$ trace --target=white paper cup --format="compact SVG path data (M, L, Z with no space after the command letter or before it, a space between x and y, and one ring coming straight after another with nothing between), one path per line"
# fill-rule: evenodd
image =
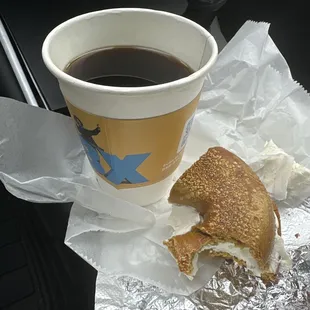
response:
M206 73L216 60L218 51L216 42L209 32L197 24L185 18L166 12L142 9L113 9L88 13L71 19L61 24L51 31L45 40L42 51L43 59L47 67L57 79L71 114L75 122L87 155L97 175L98 182L103 189L111 194L128 201L143 205L151 204L163 197L171 185L173 174L181 160ZM176 57L191 67L195 72L187 77L171 82L154 86L140 87L112 87L93 84L74 78L63 71L72 60L90 51L111 46L137 46L159 50Z

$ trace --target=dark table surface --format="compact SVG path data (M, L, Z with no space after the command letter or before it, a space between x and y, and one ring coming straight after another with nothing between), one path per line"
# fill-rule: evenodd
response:
M80 258L63 243L67 225L71 204L33 204L14 197L5 190L4 186L0 182L0 198L1 202L0 217L0 309L24 310L67 309L93 309L94 302L96 271L87 263Z

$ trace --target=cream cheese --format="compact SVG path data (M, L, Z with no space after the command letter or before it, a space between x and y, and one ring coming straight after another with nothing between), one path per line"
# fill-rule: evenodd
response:
M261 276L262 271L258 265L257 261L254 258L250 252L250 249L246 247L242 248L235 246L235 244L230 242L224 242L214 245L207 245L202 248L199 253L200 253L206 250L212 250L216 252L224 252L239 259L244 261L248 269L256 276ZM275 219L275 224L276 228L274 241L274 245L269 259L270 269L270 273L277 273L279 266L280 266L282 270L286 270L290 269L292 264L289 256L285 250L284 243L282 237L278 235L278 229L279 225L278 220L276 215L274 213ZM192 276L193 277L197 271L197 267L194 266ZM197 255L196 261L198 258L198 253Z
M254 258L250 252L250 249L246 247L242 248L235 246L235 244L230 242L224 242L214 245L207 245L202 248L200 252L195 254L192 263L193 269L192 274L187 276L191 281L198 270L198 259L201 252L211 249L216 252L224 252L245 262L248 269L256 276L261 276L261 271L256 260ZM168 220L168 223L174 230L172 237L175 236L184 234L190 231L192 227L201 222L201 218L198 212L193 208L186 206L173 206L171 214ZM274 213L275 219L275 225L276 227L275 232L274 245L269 260L271 273L277 273L280 264L281 270L286 270L291 268L291 260L288 254L286 253L282 237L278 235L278 231L279 223L276 215Z
M274 246L271 254L269 260L270 267L270 271L273 273L277 273L279 266L281 271L287 270L291 269L292 265L292 262L290 257L286 251L285 248L283 239L278 233L279 224L277 216L274 214L275 218L276 234L275 232Z
M230 255L242 260L246 262L246 265L248 269L252 271L255 276L259 276L261 275L261 271L256 261L251 254L249 250L249 248L243 247L245 248L236 247L234 243L228 242L224 242L214 245L207 245L202 248L200 252L202 252L206 250L212 250L215 252L224 252L229 254Z
M193 270L191 274L192 275L186 275L185 273L186 277L190 280L193 280L194 277L198 271L199 267L198 269L198 263L199 255L197 252L194 256L193 261L192 259L192 264Z

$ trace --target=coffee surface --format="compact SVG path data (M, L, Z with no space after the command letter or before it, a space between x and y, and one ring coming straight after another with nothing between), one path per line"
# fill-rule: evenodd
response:
M128 87L138 87L149 86L171 82L188 76L194 72L190 67L175 57L157 50L132 46L130 47L112 47L91 51L75 59L68 64L65 70L66 73L74 77L88 82L107 86Z

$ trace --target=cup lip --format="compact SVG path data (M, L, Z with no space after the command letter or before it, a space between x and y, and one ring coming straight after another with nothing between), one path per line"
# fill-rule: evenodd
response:
M114 9L109 9L96 11L76 16L58 25L48 34L43 43L42 50L42 57L46 66L53 75L59 80L70 84L73 86L91 91L108 93L113 94L136 95L151 93L155 93L159 91L163 91L172 88L185 86L193 81L198 79L205 75L208 70L216 61L218 54L218 46L213 36L204 28L198 24L184 17L171 13L158 10L137 8L118 8ZM120 87L100 85L87 82L73 77L61 70L54 64L49 55L50 46L53 39L63 28L81 20L88 19L98 15L112 13L122 13L125 12L146 12L169 16L175 19L189 24L205 35L207 41L211 48L211 55L207 63L202 67L188 76L177 80L166 83L156 85L140 87Z

